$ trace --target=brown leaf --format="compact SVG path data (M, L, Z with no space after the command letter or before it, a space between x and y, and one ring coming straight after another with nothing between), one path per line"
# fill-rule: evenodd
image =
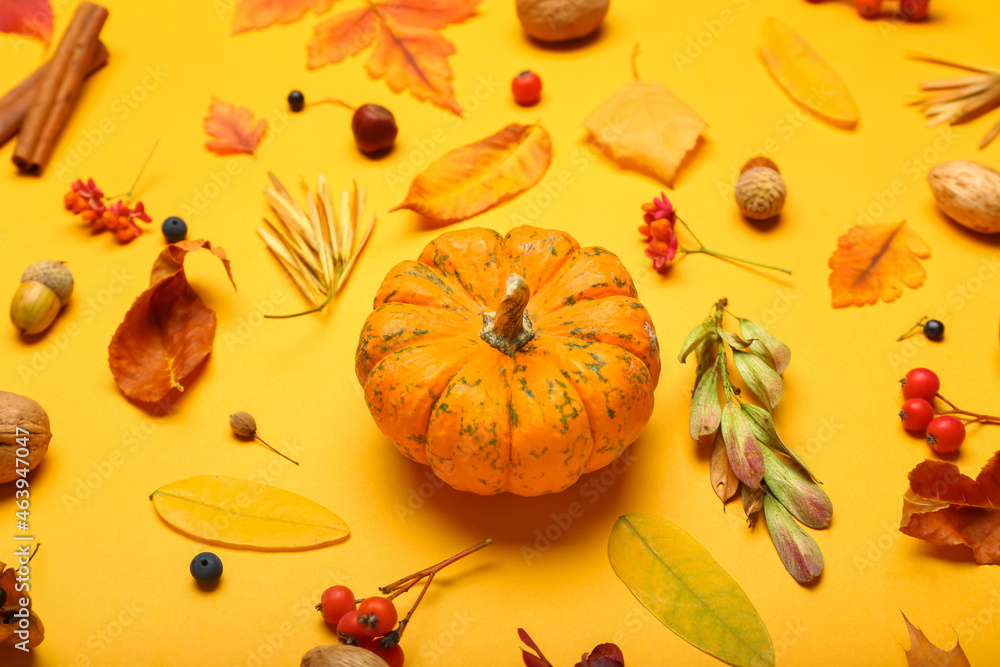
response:
M53 11L49 0L0 0L0 32L20 35L39 39L47 45L50 43L53 27Z
M129 309L113 336L108 348L110 369L120 390L130 399L149 403L161 400L173 389L184 390L180 382L199 366L211 351L216 325L215 313L204 304L188 283L183 268L183 261L187 254L201 248L208 249L221 260L232 283L228 257L222 248L213 248L207 240L189 240L172 244L162 251L154 263L149 288L138 297Z
M232 34L237 34L251 30L263 30L275 24L287 24L297 21L310 10L319 16L329 10L335 0L241 0L237 6L232 26Z
M254 122L252 113L249 109L232 105L213 97L208 116L204 120L205 131L214 138L205 144L207 149L219 155L242 154L253 155L267 128L267 120L262 118Z
M975 480L963 475L953 463L927 460L917 465L909 474L910 488L904 496L904 506L900 529L905 534L939 545L965 545L971 548L976 561L981 564L1000 564L1000 452L997 452L985 465Z
M838 247L829 260L829 266L832 270L829 279L832 295L833 308L874 304L880 299L887 303L896 300L902 293L901 284L914 289L921 286L927 274L919 260L930 257L930 248L918 235L910 230L904 222L874 225L857 225L838 239Z
M384 78L394 92L408 90L418 99L429 101L460 116L462 111L455 97L451 82L453 75L447 58L455 53L455 46L436 31L451 23L459 23L474 15L480 0L391 0L381 3L369 2L367 7L339 13L317 24L307 47L309 68L314 69L324 65L337 63L375 44L374 48L364 67L372 79Z
M431 164L413 180L404 201L392 210L409 209L436 220L445 221L457 221L467 219L511 198L533 186L543 176L551 161L551 138L547 131L539 125L510 124L498 132L477 142L454 149Z
M711 478L713 489L724 505L740 491L740 482L733 470L728 459L725 442L718 430L715 434L713 447L711 455Z
M640 171L652 175L671 188L685 155L694 148L700 135L708 126L701 116L661 83L639 80L636 73L635 80L618 91L596 109L584 121L582 126L590 132L592 140L599 146L622 168Z
M947 651L938 648L929 641L919 628L913 625L904 614L903 617L908 629L910 638L910 649L905 651L908 667L972 667L957 640L955 647Z

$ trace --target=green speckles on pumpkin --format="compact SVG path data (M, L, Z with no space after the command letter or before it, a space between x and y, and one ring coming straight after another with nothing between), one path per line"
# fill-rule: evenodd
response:
M607 407L607 414L609 418L614 419L615 417L616 412L611 407Z
M628 283L617 275L613 277L613 281L616 287L621 288L625 287Z
M599 379L602 383L606 383L609 381L602 374L602 369L606 367L607 363L601 360L597 352L592 352L589 356L593 359L593 363L584 364L584 366L593 372Z

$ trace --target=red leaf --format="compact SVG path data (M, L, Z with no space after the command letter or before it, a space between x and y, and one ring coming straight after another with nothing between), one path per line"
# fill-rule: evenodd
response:
M940 461L925 461L917 465L909 474L910 488L904 496L904 507L900 530L905 534L939 545L965 545L971 548L976 561L981 564L1000 564L1000 452L997 452L985 465L975 480L963 475L954 464Z
M53 29L53 11L49 0L0 0L0 32L20 35L41 40L48 46L50 42Z
M223 102L213 96L208 116L204 120L205 131L215 139L205 143L207 149L219 155L240 154L253 155L267 128L267 119L259 119L255 124L252 112L248 109Z
M187 282L182 263L187 254L201 248L207 248L222 261L232 282L228 258L222 248L213 248L207 240L193 240L170 244L156 259L151 273L150 287L134 301L109 343L109 366L119 388L129 399L149 403L163 400L174 388L183 391L181 382L205 360L211 351L216 325L215 313L205 305Z
M319 16L329 10L335 0L240 0L239 4L236 9L232 27L232 34L237 34L251 30L263 30L275 24L287 24L297 21L310 10Z

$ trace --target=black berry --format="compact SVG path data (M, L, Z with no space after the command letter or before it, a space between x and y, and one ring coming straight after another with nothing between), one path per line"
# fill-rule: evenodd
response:
M293 90L288 95L287 99L291 112L299 112L305 107L305 99L303 93L298 90Z
M200 583L212 583L218 580L222 576L223 570L222 560L212 552L202 552L193 559L190 566L190 571L193 577Z
M932 319L923 324L923 331L926 338L932 341L939 341L943 338L944 332L944 325L941 321Z
M187 229L186 223L180 218L176 216L171 216L166 219L163 224L161 230L168 243L174 243L182 240L186 237Z

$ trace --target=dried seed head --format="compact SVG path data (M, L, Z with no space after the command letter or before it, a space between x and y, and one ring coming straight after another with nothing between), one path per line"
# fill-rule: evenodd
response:
M230 426L234 433L243 437L255 437L257 429L256 422L252 415L243 411L230 414L229 420Z

